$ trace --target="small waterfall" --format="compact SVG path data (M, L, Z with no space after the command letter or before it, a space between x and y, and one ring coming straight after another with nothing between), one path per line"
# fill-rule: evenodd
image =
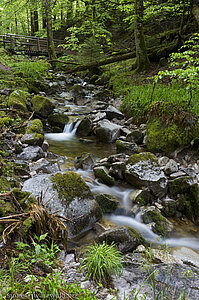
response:
M45 134L45 138L54 141L65 141L70 140L74 138L76 133L77 127L78 126L80 121L76 121L65 125L64 129L62 133L49 133Z
M196 238L189 237L185 238L172 238L160 239L160 237L156 234L146 225L137 220L136 219L136 218L118 215L113 215L106 218L118 225L124 225L129 226L135 229L145 238L147 242L157 244L166 244L171 247L187 247L197 251L199 251L199 240Z
M199 251L199 239L193 237L171 238L167 238L165 239L161 238L150 229L147 225L142 223L141 216L139 212L135 217L135 218L123 215L116 215L114 214L105 216L107 220L109 220L117 225L125 225L131 227L135 229L145 238L147 242L157 245L163 244L162 245L166 244L171 247L186 247L191 248L194 250ZM132 189L128 189L121 187L114 186L110 187L104 184L100 183L96 180L93 179L92 175L92 170L84 170L78 169L76 172L80 174L84 179L87 183L90 189L93 194L109 194L116 198L116 199L120 201L121 205L128 211L130 204L130 194L132 191Z

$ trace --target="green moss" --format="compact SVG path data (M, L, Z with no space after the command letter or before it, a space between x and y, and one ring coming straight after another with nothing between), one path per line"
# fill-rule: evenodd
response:
M88 186L81 177L81 176L71 171L69 171L63 174L59 173L51 177L52 182L54 183L54 187L57 191L60 199L65 201L69 203L75 198L78 197L79 199L83 199L86 197L91 197L91 193L89 188Z
M27 111L27 93L21 90L15 90L15 91L11 93L9 97L8 102L9 107L13 107L14 109L18 109L23 111Z
M186 193L185 193L178 195L177 204L178 202L178 210L184 214L185 216L198 225L199 225L199 187L197 183L195 183L190 186Z
M9 117L2 117L4 118L0 118L0 128L6 127L10 125L11 125L12 121L13 120Z
M154 223L156 224L153 227L153 231L157 234L163 236L167 235L169 223L167 219L160 214L162 213L160 213L154 209L152 210L148 210L143 216L143 221L145 224Z
M102 182L108 185L114 185L115 181L115 179L111 176L108 174L108 170L105 167L101 166L99 167L94 168L94 173L96 177L97 178L102 180Z
M31 217L27 218L23 223L23 234L22 232L23 237L26 237L29 230L32 226L33 225Z
M115 210L118 206L119 202L115 198L108 194L100 194L96 196L96 200L98 203L103 213L111 213L115 211Z
M58 114L53 114L48 117L48 121L51 126L58 127L62 129L63 130L69 119L70 118L66 115L64 114L60 114L56 113Z
M17 200L19 202L23 209L27 209L31 204L32 203L36 202L35 201L33 197L30 197L30 193L28 192L24 192L22 191L18 188L14 188L13 187L12 192Z
M5 201L1 199L0 200L0 217L4 217L7 216L15 211L11 203L7 201Z
M28 124L28 127L26 131L26 133L37 133L39 134L43 132L43 125L40 119L36 119L32 121Z
M197 117L193 114L189 112L183 110L183 108L178 105L174 103L164 102L159 102L152 105L150 111L150 119L147 123L147 148L152 151L172 152L177 148L185 146L195 139L199 137L199 123Z
M171 197L175 197L179 194L184 194L188 192L192 183L192 178L187 176L185 177L180 177L175 179L168 182L168 190L169 194Z
M0 179L0 191L1 193L7 191L9 191L11 187L9 182L5 177L1 176Z
M135 229L131 227L127 227L130 233L135 237L138 242L139 245L146 245L147 243L143 236L136 230Z
M147 161L149 160L155 163L158 163L158 161L155 155L149 152L143 152L138 154L133 154L132 157L131 155L127 161L127 164L129 164L133 165L141 161L144 162L142 161Z
M44 117L46 117L52 112L54 108L54 104L47 98L42 96L35 95L32 99L32 103L33 105L34 111Z

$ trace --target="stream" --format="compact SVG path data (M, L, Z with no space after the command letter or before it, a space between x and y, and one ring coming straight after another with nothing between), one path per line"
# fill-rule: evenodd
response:
M110 215L105 215L104 218L107 222L113 223L117 225L126 225L135 229L143 235L147 241L155 247L160 244L166 243L169 247L187 247L199 252L199 238L196 236L191 236L183 227L183 235L180 237L173 237L165 239L161 239L146 225L142 223L138 213L133 217L130 213L130 195L133 190L132 186L125 186L117 185L111 187L101 183L93 176L92 170L83 170L79 169L74 171L81 175L87 183L94 195L102 193L111 195L120 201L120 206L124 208L122 213L120 211ZM104 158L116 153L114 144L105 144L96 142L95 138L83 139L76 137L76 129L80 119L90 110L87 105L78 106L72 102L65 101L64 107L62 104L61 110L70 109L67 113L70 117L68 124L66 124L62 133L46 133L45 138L49 144L49 151L50 151L58 155L66 156L68 160L67 163L69 167L74 169L73 162L76 156L80 156L84 152L92 153L98 158ZM88 95L85 95L85 99L93 100L95 96L95 92L91 93L89 89ZM86 90L86 84L82 81L82 85Z

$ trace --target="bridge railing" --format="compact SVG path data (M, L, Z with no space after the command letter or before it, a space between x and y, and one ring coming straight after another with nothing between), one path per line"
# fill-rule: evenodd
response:
M14 51L20 50L21 51L25 50L34 51L40 53L45 52L43 53L47 53L48 49L48 45L47 38L35 37L31 36L27 36L12 34L3 34L5 35L0 35L0 43L4 45L2 47L7 48L13 52ZM63 52L63 49L60 45L64 43L64 41L62 40L57 39L53 39L55 47L55 51L58 52Z

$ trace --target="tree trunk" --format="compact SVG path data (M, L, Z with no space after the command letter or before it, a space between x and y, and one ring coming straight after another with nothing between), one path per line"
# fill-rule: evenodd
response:
M192 0L191 3L191 11L198 25L199 25L199 0Z
M54 45L53 38L52 21L51 1L52 0L45 0L45 8L46 16L47 34L48 50L49 58L52 59L56 59L55 47Z
M138 72L146 70L149 67L150 63L148 57L147 52L144 35L143 26L143 0L136 0L135 3L135 35L136 55L136 71Z

